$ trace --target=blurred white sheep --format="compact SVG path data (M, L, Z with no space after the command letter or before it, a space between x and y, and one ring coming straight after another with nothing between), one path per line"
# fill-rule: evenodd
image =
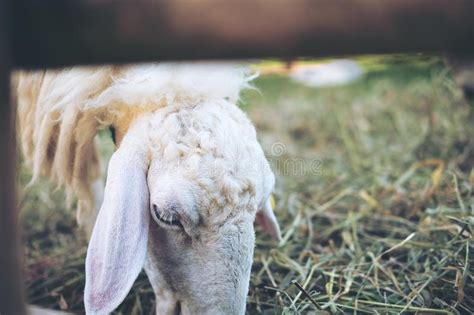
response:
M86 262L85 306L87 314L106 314L115 309L124 299L143 266L156 294L156 314L174 314L178 309L184 314L244 314L254 247L254 221L256 217L267 232L279 239L280 233L269 199L274 183L274 177L256 137L255 129L242 111L235 105L241 89L247 87L251 77L244 68L233 65L197 63L193 64L166 63L146 65L92 68L82 67L53 71L19 72L13 78L18 106L18 121L22 150L33 171L33 181L43 174L59 185L65 186L69 195L78 198L77 222L91 235ZM117 148L109 163L105 191L100 176L100 167L95 138L98 130L111 126L115 131Z
M290 76L295 80L305 85L312 87L326 87L346 85L361 77L364 73L363 69L354 61L346 59L339 59L327 63L312 65L302 65L292 70Z

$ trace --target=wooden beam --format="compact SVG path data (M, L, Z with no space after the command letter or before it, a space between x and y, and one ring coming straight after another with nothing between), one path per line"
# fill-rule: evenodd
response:
M23 302L23 283L21 273L23 267L22 252L19 240L18 210L16 198L16 174L17 164L16 153L14 108L10 105L9 80L10 69L7 27L7 1L0 1L0 147L2 151L0 155L0 177L1 181L0 188L0 314L16 314L21 315L25 313Z
M474 53L474 0L402 0L390 1L368 0L145 0L134 1L114 0L16 0L12 2L12 30L13 62L15 67L52 67L77 64L131 62L155 60L210 59L316 56L400 52L433 52Z

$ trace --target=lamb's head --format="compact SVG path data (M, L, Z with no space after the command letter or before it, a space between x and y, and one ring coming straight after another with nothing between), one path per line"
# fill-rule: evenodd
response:
M97 220L89 247L86 265L86 282L85 299L87 312L105 313L112 311L125 297L143 266L157 295L157 313L173 313L180 309L183 314L244 314L255 240L253 222L257 218L267 232L279 239L280 233L269 200L274 183L274 177L256 138L255 130L243 113L232 104L222 100L213 102L202 102L188 106L161 108L136 119L124 135L119 147L110 160L104 201Z

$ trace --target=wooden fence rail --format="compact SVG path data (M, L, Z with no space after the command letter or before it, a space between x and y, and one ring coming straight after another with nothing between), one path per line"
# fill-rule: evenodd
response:
M11 28L12 62L15 67L33 67L58 66L87 63L107 63L178 59L245 58L306 56L318 56L377 53L430 51L474 52L474 0L399 0L391 1L369 0L150 0L127 1L121 0L16 0L11 2Z
M0 315L20 314L24 314L23 297L23 284L21 275L22 263L21 251L18 223L18 210L16 200L16 168L17 164L16 153L14 119L14 107L9 104L10 100L9 85L10 53L8 43L8 14L7 1L0 1L0 146L1 150L0 159L0 273Z

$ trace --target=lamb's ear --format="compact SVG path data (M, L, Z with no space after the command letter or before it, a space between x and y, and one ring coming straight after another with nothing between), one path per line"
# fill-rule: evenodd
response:
M279 225L275 215L273 211L273 198L271 195L264 204L262 208L257 212L256 217L256 222L263 227L264 231L270 235L279 242L281 239L281 234Z
M95 224L87 253L86 264L86 282L84 296L86 314L106 314L111 312L123 301L141 270L144 264L147 246L149 222L149 191L146 180L148 165L146 153L141 152L135 144L122 142L121 146L113 155L109 163L104 199Z

